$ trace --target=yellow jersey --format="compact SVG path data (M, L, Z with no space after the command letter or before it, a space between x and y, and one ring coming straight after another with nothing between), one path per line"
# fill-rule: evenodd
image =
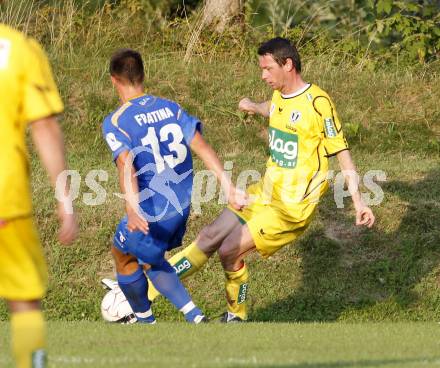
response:
M316 85L309 84L292 95L284 96L279 91L275 91L272 98L270 110L269 135L269 148L270 154L263 183L266 200L278 202L284 208L289 208L289 203L294 204L311 201L317 201L327 188L328 158L349 148L334 106L328 95Z
M25 132L28 123L63 112L63 105L53 78L49 64L43 51L37 42L12 29L0 23L0 165L0 218L7 219L30 215L32 211L31 204L29 179L28 154L25 142Z

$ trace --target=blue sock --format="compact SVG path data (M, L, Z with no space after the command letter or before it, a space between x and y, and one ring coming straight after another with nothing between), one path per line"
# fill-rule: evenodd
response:
M121 289L134 312L139 323L154 323L155 319L151 311L151 302L147 299L148 283L142 268L141 267L131 275L125 275L117 274L118 283Z
M183 313L187 321L193 323L198 323L203 316L203 314L200 309L196 307L192 301L190 296L178 277L173 267L165 260L161 265L153 265L147 272L148 276L155 288L171 302L177 309Z

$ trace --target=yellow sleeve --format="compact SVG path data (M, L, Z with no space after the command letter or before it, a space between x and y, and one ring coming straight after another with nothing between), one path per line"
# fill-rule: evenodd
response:
M51 69L47 58L44 52L40 46L35 40L26 39L26 56L24 64L23 112L23 118L26 123L32 122L49 116L61 113L64 107L57 88L53 78Z
M333 104L329 97L324 95L319 95L313 101L313 106L318 115L319 127L323 135L323 142L327 157L333 156L339 152L349 149L348 144L343 134L342 127Z

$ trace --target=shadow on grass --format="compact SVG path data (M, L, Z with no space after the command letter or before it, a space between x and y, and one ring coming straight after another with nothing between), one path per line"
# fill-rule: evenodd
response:
M269 365L265 364L261 365L253 365L254 367L263 368L350 368L355 367L360 368L367 367L386 367L392 365L401 367L405 367L407 365L419 364L428 367L428 364L440 365L440 358L435 358L425 359L421 358L417 359L409 359L388 359L374 360L348 361L325 363L319 363L277 364Z
M411 183L398 181L391 181L381 186L385 193L384 208L388 199L396 202L382 212L395 217L395 221L383 220L388 223L394 223L394 230L387 232L357 229L353 224L353 212L346 209L336 209L333 201L328 198L322 203L317 217L318 229L307 233L296 245L289 248L289 256L295 257L301 260L302 284L283 300L278 300L268 306L251 311L251 319L261 321L334 321L344 314L349 317L351 312L355 319L382 320L412 319L417 320L430 319L438 317L438 297L432 294L429 284L422 282L418 287L418 293L414 293L414 287L440 264L440 169L430 171L423 180ZM407 312L418 303L423 303L423 308L414 308ZM424 294L423 301L419 300L420 293ZM362 310L368 310L363 318Z

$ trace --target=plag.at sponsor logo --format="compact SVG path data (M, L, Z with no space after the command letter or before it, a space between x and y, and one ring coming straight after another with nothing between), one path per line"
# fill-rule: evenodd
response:
M187 258L184 258L173 266L176 272L179 276L183 274L188 271L191 267L191 263L190 262Z

